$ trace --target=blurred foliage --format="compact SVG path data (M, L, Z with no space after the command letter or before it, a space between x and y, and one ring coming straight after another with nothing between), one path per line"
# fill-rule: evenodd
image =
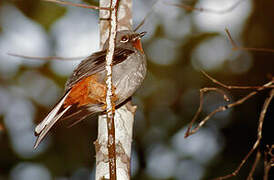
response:
M165 31L166 22L159 17L152 16L142 29L147 30L150 24L155 25L152 35L144 41L144 50L153 55L152 49L159 46L153 44L158 40L163 39L169 49L174 44L176 57L166 64L157 63L157 59L153 60L154 56L148 55L148 66L149 72L143 86L136 94L132 100L138 105L135 124L133 149L136 155L134 162L138 164L135 168L133 179L181 179L186 180L195 179L195 168L201 167L201 179L208 179L228 174L234 170L252 146L256 139L258 119L264 100L267 96L268 90L263 91L243 104L225 113L221 113L215 116L203 128L213 133L209 136L201 135L216 143L216 152L213 158L204 163L196 160L194 155L184 153L173 145L175 137L179 136L183 129L191 120L199 105L199 88L216 85L202 75L197 67L193 61L193 57L197 47L213 38L221 37L229 42L222 32L215 31L211 32L203 31L194 25L194 15L203 12L191 11L186 12L179 8L180 13L176 22L187 17L190 25L185 24L182 29L188 26L192 30L181 38L176 38ZM6 127L5 114L0 110L0 126L4 126L0 131L0 180L9 179L16 179L14 173L20 163L26 162L43 165L48 171L52 179L86 179L90 176L94 176L94 169L95 155L93 143L96 139L97 133L97 123L94 119L84 121L72 128L66 129L66 122L61 122L52 131L50 138L45 139L44 147L34 155L29 157L23 156L18 152L12 138L12 133ZM231 61L228 56L220 66L207 71L211 76L228 85L261 85L267 82L274 73L274 54L265 52L233 52L228 55L241 54ZM36 124L43 118L54 104L44 105L30 95L22 93L20 80L26 72L35 72L51 80L55 85L57 89L63 88L67 76L61 75L52 68L51 62L46 62L41 65L32 67L22 63L16 73L10 76L0 75L0 108L11 109L12 101L2 104L7 97L1 96L1 92L6 90L5 94L12 93L10 99L19 99L23 98L31 102L36 107L33 120ZM253 7L251 13L242 26L242 30L235 40L247 47L260 47L274 49L273 19L274 15L273 7L274 1L252 1ZM56 43L51 31L53 24L64 17L69 12L67 7L34 0L5 0L0 2L0 12L5 5L15 5L26 17L42 26L47 33L50 46L50 54L56 53ZM274 117L273 112L274 106L273 101L267 113L263 135L263 144L274 144L273 129L270 122ZM182 169L170 170L173 174L160 178L161 174L156 168L161 166L164 173L164 165L175 164L174 168L178 168L188 161L197 164L185 170L194 177L187 178ZM204 116L223 103L218 94L209 94L202 115ZM254 158L253 154L235 179L245 179L249 172ZM235 90L227 91L233 100L241 98L250 91ZM262 179L263 173L263 165L262 160L254 173L254 179ZM153 165L157 160L148 161L151 155L158 155L166 161ZM232 70L241 69L246 63L251 61L251 66L245 71L237 74ZM206 153L208 147L204 146L199 149L200 154ZM203 138L198 142L193 142L193 148L198 147L199 142L203 144ZM86 3L98 5L98 1L85 0ZM0 23L0 42L2 38L3 28ZM168 160L175 156L176 163ZM141 1L149 7L151 2ZM156 7L154 11L158 14L160 10ZM5 15L1 14L1 19L6 19ZM80 35L76 34L73 38L77 39ZM181 142L190 142L182 138ZM139 11L146 13L141 9L133 9ZM92 10L90 16L96 15ZM200 1L190 1L194 4ZM2 51L0 45L0 53L7 53ZM54 94L61 95L60 91ZM175 12L176 7L171 7ZM263 152L264 145L260 148ZM141 14L141 18L146 15ZM19 115L18 124L21 117Z

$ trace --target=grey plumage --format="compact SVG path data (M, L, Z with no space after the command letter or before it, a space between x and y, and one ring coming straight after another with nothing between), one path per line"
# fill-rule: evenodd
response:
M89 76L96 74L98 75L100 83L104 84L105 78L106 78L105 61L106 53L108 45L108 40L104 46L103 50L95 53L83 60L74 71L72 75L68 80L65 87L65 94L45 119L35 127L35 133L38 137L35 144L34 148L36 148L48 132L57 121L63 119L73 119L75 123L77 123L89 115L103 112L103 103L89 104L79 107L76 105L70 105L66 107L63 104L71 91L74 85ZM146 58L142 50L139 50L134 47L133 43L140 39L145 34L143 33L138 34L127 30L117 32L113 63L113 73L112 71L113 84L115 87L115 93L118 99L115 103L116 106L120 104L133 95L135 91L139 88L145 77L146 73Z

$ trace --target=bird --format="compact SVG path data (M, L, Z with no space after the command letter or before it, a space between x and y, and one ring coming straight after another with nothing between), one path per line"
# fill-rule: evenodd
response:
M107 39L102 50L94 53L89 56L82 61L79 64L68 79L65 85L64 94L48 114L35 128L34 132L37 137L34 147L35 150L56 122L69 119L73 121L72 125L76 124L89 116L106 112L106 95L107 87L105 82L107 73L105 68L106 64L106 55L109 47ZM131 30L121 30L116 33L114 53L112 63L112 89L113 93L112 100L116 107L122 104L133 95L140 86L145 78L147 70L147 64L146 57L141 44L141 38L147 33L145 32L137 33Z

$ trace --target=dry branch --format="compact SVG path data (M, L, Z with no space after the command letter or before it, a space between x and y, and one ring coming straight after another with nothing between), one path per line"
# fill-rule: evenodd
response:
M266 147L267 149L264 154L265 155L264 164L264 179L262 180L268 180L269 172L272 167L274 167L274 156L273 152L274 148L274 144L270 146L268 144ZM269 156L269 160L268 158Z
M101 7L90 5L81 4L69 2L57 0L44 0L42 1L57 3L57 4L66 5L77 7L85 8L87 9L102 10L112 10L109 8L105 7Z
M166 4L174 6L185 9L185 10L190 11L194 11L192 10L208 13L219 14L223 14L228 13L232 11L237 7L243 2L246 0L239 0L229 7L225 9L219 10L207 8L197 8L193 6L185 4L186 3L166 3Z
M265 52L269 52L274 53L274 49L263 48L259 48L247 47L238 46L234 40L233 39L228 29L226 27L225 32L226 32L230 42L231 43L233 48L231 49L236 50L251 51Z
M47 61L52 60L63 60L70 61L79 60L84 58L86 57L68 57L52 56L47 56L43 57L39 56L29 56L23 55L12 53L7 53L8 55L20 58L26 59L41 60Z
M189 125L187 130L185 134L185 138L186 138L191 135L195 133L206 121L206 120L201 121L204 123L199 124L197 127L192 130L192 127L195 122L199 116L202 111L203 108L204 96L205 93L210 91L214 91L219 93L222 94L225 101L229 101L229 99L227 95L226 95L224 91L218 88L204 88L200 89L200 102L199 107L192 120Z
M131 150L132 134L134 118L136 107L131 105L129 102L118 109L115 109L114 122L115 120L116 156L116 167L117 179L122 180L130 180L130 160ZM100 180L105 177L105 178L109 178L108 154L107 145L108 137L107 128L107 124L106 115L101 115L98 119L98 136L95 142L96 154L96 180ZM132 1L130 0L119 0L117 31L118 30L132 29L132 17L131 19ZM100 11L100 47L102 48L104 44L108 38L109 32L109 21L105 21L110 17L109 11ZM110 0L100 0L100 6L105 7L110 7Z
M218 88L204 88L200 90L200 104L198 109L194 117L189 125L187 130L185 134L185 138L197 132L212 116L219 112L226 111L226 110L243 103L250 98L255 95L259 92L267 88L273 88L274 79L267 83L262 86L243 86L243 88L239 86L228 86L218 81L204 72L202 71L204 75L208 78L214 83L219 85L227 89L256 89L257 90L250 93L242 98L234 102L224 106L220 106L216 109L210 113L203 119L198 124L195 128L191 129L200 114L202 110L203 103L204 93L211 91L215 91L224 95L224 100L228 101L228 97L226 96L224 91Z
M108 130L108 156L109 170L109 174L110 180L115 180L117 179L116 170L116 161L115 130L114 117L115 109L115 105L112 100L113 99L112 76L112 62L114 55L117 26L117 18L118 0L114 1L115 0L111 0L110 7L112 9L110 12L110 18L111 20L109 28L109 46L107 50L106 59L106 66L107 78L106 83L107 87L106 102L107 126Z
M205 76L209 79L214 83L226 89L230 89L228 90L235 89L259 89L263 87L261 86L233 86L224 84L217 80L213 78L204 71L202 69L201 71L204 75ZM274 88L274 85L270 85L268 86L264 86L264 88Z
M192 120L189 125L187 130L185 134L185 138L195 133L214 115L218 112L224 111L233 107L239 105L243 103L250 98L255 95L259 92L267 88L272 88L272 89L269 94L269 97L266 98L262 109L260 114L258 127L257 132L257 138L253 146L238 166L232 173L225 176L216 178L218 180L226 179L237 175L242 167L250 156L258 147L261 141L262 137L262 129L265 116L266 113L270 103L274 96L274 90L273 88L274 78L269 82L265 84L262 86L229 86L222 83L210 76L206 73L202 71L203 74L214 83L224 88L229 90L234 89L253 89L257 90L250 93L242 98L234 102L224 106L221 106L210 113L194 128L192 130L192 127L195 122L200 114L202 110L204 98L204 94L207 92L214 91L219 93L223 95L224 99L224 100L228 101L229 100L224 91L218 88L213 87L200 89L200 104L198 109ZM247 179L252 179L252 177L261 155L259 151L258 151L256 155L256 158L254 162L251 170ZM265 163L265 177L267 173L268 174L270 166Z
M253 175L257 166L259 161L261 157L261 152L259 151L257 151L255 160L253 164L250 172L247 178L247 180L253 180Z
M262 129L265 116L266 113L269 105L274 96L274 90L273 88L270 92L269 97L266 98L262 109L260 114L258 127L257 132L257 139L252 148L247 154L241 162L240 164L232 173L222 177L216 178L219 180L221 180L229 178L233 176L236 176L239 172L241 168L245 163L249 157L257 148L261 140L262 136Z

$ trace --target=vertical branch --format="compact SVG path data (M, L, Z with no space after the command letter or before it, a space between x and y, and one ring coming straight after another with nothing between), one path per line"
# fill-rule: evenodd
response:
M114 118L114 122L115 132L115 141L116 153L116 169L117 179L122 180L130 180L130 158L131 150L132 134L134 118L136 107L127 102L127 104L115 110ZM95 143L96 153L96 180L100 180L104 178L109 178L108 153L108 140L107 119L106 115L100 115L98 121L98 135L97 139ZM132 5L132 0L119 0L119 5L117 15L117 30L132 29L132 17L131 13ZM108 20L109 20L110 16L110 12L106 10L100 10L100 47L102 48L104 43L108 38L110 34L109 28L110 24ZM100 0L100 7L110 7L111 3L110 0Z
M106 100L107 123L108 135L108 154L109 174L110 180L116 180L116 158L115 137L115 128L114 121L115 105L112 100L113 93L112 90L112 62L114 55L117 26L117 10L118 0L111 0L110 7L114 9L110 11L110 18L109 45L106 56L106 64L107 78L106 83L107 87Z

